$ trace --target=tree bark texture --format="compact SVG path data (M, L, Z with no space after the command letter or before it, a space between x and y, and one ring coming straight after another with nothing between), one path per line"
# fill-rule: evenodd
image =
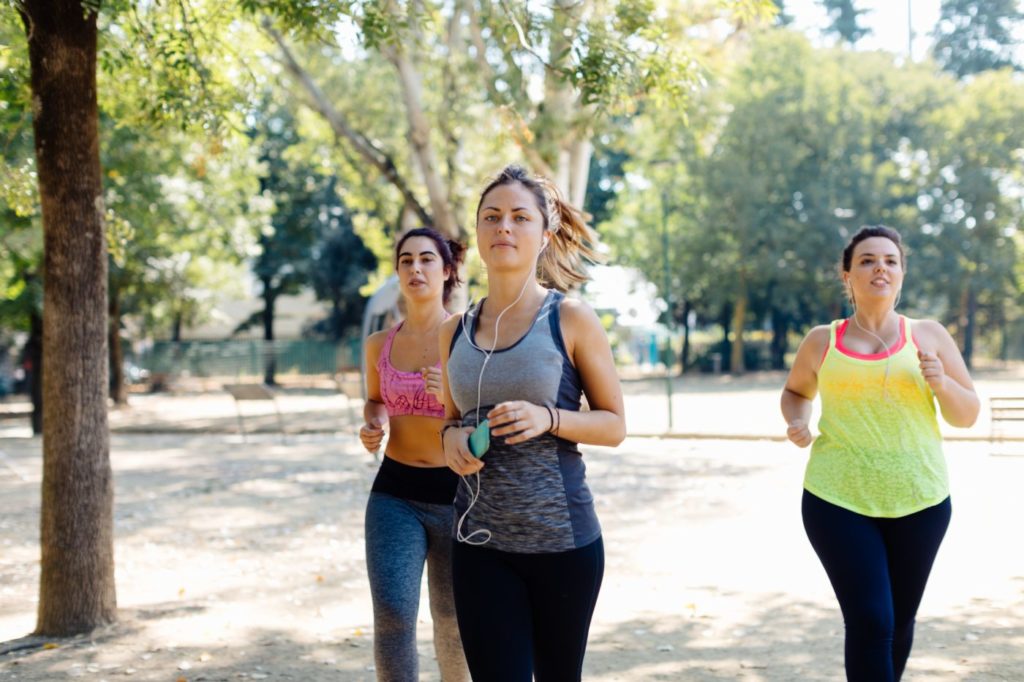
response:
M113 484L109 457L107 323L107 252L104 234L96 84L97 16L84 10L80 0L25 0L21 10L29 45L35 145L44 236L43 375L44 409L40 595L36 634L58 636L87 632L116 618L113 552Z

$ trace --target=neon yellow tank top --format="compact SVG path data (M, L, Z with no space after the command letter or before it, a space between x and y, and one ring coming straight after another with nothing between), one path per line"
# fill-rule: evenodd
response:
M947 471L936 414L934 395L921 374L911 330L912 321L900 315L900 339L890 352L886 379L886 354L864 355L845 349L841 341L849 320L832 321L829 342L818 375L818 384L822 405L818 436L813 444L803 484L809 492L831 503L867 516L893 518L908 515L942 502L949 495Z

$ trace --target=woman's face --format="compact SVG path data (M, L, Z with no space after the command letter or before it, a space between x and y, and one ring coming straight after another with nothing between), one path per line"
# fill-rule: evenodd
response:
M855 304L888 299L894 301L902 287L904 276L901 253L898 246L886 237L870 237L857 244L854 249L849 271L844 274L844 282L851 288Z
M495 187L484 196L477 218L477 241L480 255L490 270L514 270L533 266L547 238L544 234L544 219L534 194L519 182Z
M415 236L407 239L402 243L397 262L397 273L399 277L401 293L408 301L425 301L443 297L444 284L450 273L442 258L434 241L426 236Z

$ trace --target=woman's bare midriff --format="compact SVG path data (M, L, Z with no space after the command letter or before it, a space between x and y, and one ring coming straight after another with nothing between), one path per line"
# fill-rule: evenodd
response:
M444 422L440 419L415 415L391 417L389 423L389 433L385 451L388 457L409 466L430 467L441 467L446 465L440 442L440 429Z

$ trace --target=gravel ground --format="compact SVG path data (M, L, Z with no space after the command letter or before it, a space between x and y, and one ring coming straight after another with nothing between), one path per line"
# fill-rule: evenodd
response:
M103 680L373 680L371 612L362 549L362 510L376 465L348 433L278 436L265 433L245 444L234 434L119 434L111 440L116 478L116 553L120 622L91 635L0 654L0 681ZM825 575L804 536L799 517L800 484L806 453L779 442L632 438L618 449L586 448L591 480L605 532L607 571L592 629L584 677L588 680L841 680L842 624ZM1018 524L1024 516L1024 453L984 442L956 442L947 445L953 483L954 517L921 609L917 638L905 681L1024 680L1024 557ZM0 436L0 651L18 646L34 625L38 581L39 439ZM429 612L423 603L419 631L423 680L438 680L429 640Z

